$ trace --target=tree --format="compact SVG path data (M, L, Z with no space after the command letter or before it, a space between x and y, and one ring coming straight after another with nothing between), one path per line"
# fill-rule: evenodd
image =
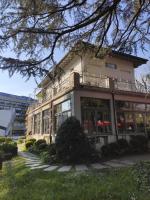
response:
M10 48L15 53L15 57L7 57L2 54L0 58L1 64L1 69L5 70L9 70L10 76L17 72L21 73L24 76L31 76L44 75L49 72L49 68L56 63L55 60L55 54L57 49L61 47L65 49L70 49L79 39L88 42L98 45L95 54L97 55L101 54L101 50L103 46L109 49L113 49L124 52L132 53L132 52L136 53L139 46L144 52L150 43L150 0L69 0L0 0L0 40L1 50L6 51ZM79 52L82 49L78 49Z

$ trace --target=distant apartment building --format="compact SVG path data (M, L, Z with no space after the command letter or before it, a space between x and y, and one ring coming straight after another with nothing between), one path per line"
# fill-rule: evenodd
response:
M10 135L17 136L24 135L26 130L25 123L25 116L27 109L30 104L34 102L35 101L31 98L23 96L19 96L5 93L0 92L0 135Z
M147 62L147 60L139 57L130 55L125 53L121 53L116 51L112 51L108 54L102 57L95 56L95 52L96 46L90 45L86 50L76 54L74 50L69 51L67 55L54 67L52 74L57 69L62 68L62 74L55 78L55 81L51 81L47 75L39 85L41 90L38 94L39 102L30 106L27 112L27 133L29 136L37 139L44 138L49 142L54 142L58 129L62 123L66 119L71 116L74 116L79 119L84 130L88 138L97 144L102 145L116 140L116 138L124 138L128 139L131 135L142 134L147 134L150 130L150 95L147 95L147 91L143 84L140 83L135 80L134 70Z

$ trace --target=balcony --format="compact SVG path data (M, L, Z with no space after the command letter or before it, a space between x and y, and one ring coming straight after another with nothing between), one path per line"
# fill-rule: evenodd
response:
M48 92L46 93L45 89L43 89L41 90L42 96L37 102L31 105L29 109L32 110L38 107L42 104L54 99L74 89L75 88L79 88L80 86L91 87L91 89L94 88L100 88L107 89L113 91L121 91L134 92L146 94L149 90L150 92L150 88L145 88L144 85L137 81L136 81L132 83L128 81L118 80L115 79L115 80L104 75L90 74L86 72L85 72L81 74L73 72L68 76L65 79L57 81L56 83L52 84L51 88L50 89L48 94Z

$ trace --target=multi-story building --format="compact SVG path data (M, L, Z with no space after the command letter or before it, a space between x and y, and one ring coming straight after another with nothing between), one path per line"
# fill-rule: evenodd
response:
M2 129L2 126L6 131L6 133L4 135L12 134L14 136L24 135L26 130L25 123L25 116L27 109L30 104L34 102L35 101L31 98L23 96L19 96L5 93L0 92L0 115L1 121L0 119L1 125L0 123ZM8 124L9 127L4 127ZM8 118L7 116L8 114Z
M44 138L48 141L54 141L59 127L64 120L71 116L75 116L81 123L84 130L88 137L96 143L101 145L105 143L113 141L117 138L128 138L132 135L139 134L147 134L150 130L150 98L144 85L135 80L134 71L137 67L147 62L147 60L142 58L123 53L112 51L103 57L95 57L95 46L92 46L81 53L76 54L74 50L71 50L54 68L51 73L55 73L55 70L61 69L59 74L52 82L47 75L40 84L41 90L38 94L39 102L33 105L28 109L27 116L27 134L37 139Z

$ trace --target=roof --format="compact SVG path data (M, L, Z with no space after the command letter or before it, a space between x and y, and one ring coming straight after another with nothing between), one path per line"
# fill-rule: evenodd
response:
M97 48L96 45L88 43L81 41L79 41L60 61L57 65L53 67L53 70L49 73L51 73L58 67L63 69L63 67L67 65L77 54L77 48L79 53L80 51L81 50L86 50L90 49L92 50ZM120 51L111 50L110 53L107 54L110 55L122 58L123 59L133 62L134 68L136 68L141 65L144 64L146 64L148 60L140 57L135 56L130 54L119 52ZM39 85L39 87L42 87L40 86L49 82L49 77L47 74L44 79L43 79ZM81 49L79 46L81 46L82 45Z

